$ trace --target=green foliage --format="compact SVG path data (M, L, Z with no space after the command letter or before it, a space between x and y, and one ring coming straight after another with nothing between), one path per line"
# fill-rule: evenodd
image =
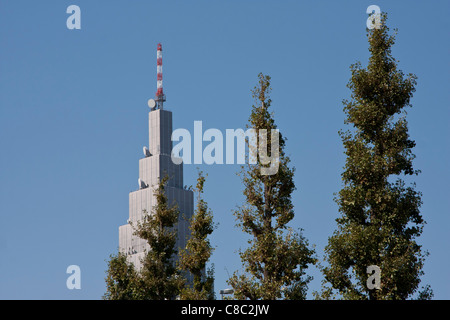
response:
M132 264L127 261L126 255L119 253L116 255L111 255L108 264L107 276L105 280L107 289L106 292L102 298L105 300L134 300L139 294L139 289L136 285L136 273Z
M106 279L107 285L107 291L104 296L105 299L161 300L170 299L175 299L182 289L184 285L185 281L176 268L174 261L177 251L175 247L177 236L175 227L178 220L179 211L176 205L170 207L165 191L165 186L169 177L165 176L160 182L155 192L156 200L157 204L154 206L151 215L144 211L144 216L142 221L137 223L134 234L148 242L150 248L142 260L142 270L136 271L131 263L127 262L126 255L120 253L116 256L112 256L108 264L109 266Z
M191 287L185 287L181 293L180 298L184 300L198 300L215 299L213 284L214 284L214 267L212 267L205 273L206 264L212 254L213 249L207 237L214 231L213 215L207 204L202 197L205 177L201 171L199 175L197 182L196 190L198 194L197 207L193 215L190 220L190 227L191 235L188 241L185 249L180 252L179 269L190 272L193 276L193 283Z
M419 209L422 203L420 192L415 191L415 185L407 186L399 175L408 176L420 173L412 165L414 156L411 152L416 143L409 138L406 117L405 107L411 106L410 101L415 90L416 76L412 74L405 75L397 67L397 61L391 56L391 49L395 39L386 25L386 15L383 13L381 28L368 30L369 48L371 54L367 68L362 68L359 62L351 66L351 78L347 86L352 92L350 101L344 100L344 111L347 116L345 123L353 126L353 130L340 131L347 158L342 177L344 185L335 200L338 204L341 215L337 220L338 228L329 239L325 252L328 266L323 269L326 283L330 283L333 288L325 288L321 298L333 298L332 289L336 290L343 299L407 299L418 289L425 255L415 240L422 232L424 222ZM381 268L381 290L369 290L366 285L367 278L366 267L374 264Z
M243 192L247 200L245 205L238 208L234 213L238 222L238 226L253 237L249 242L250 247L240 254L245 270L245 274L234 273L227 282L234 288L234 294L237 299L305 299L307 284L312 278L304 276L308 265L315 263L314 251L308 248L308 244L304 237L287 226L294 216L293 206L291 200L291 195L295 188L293 180L294 170L289 167L290 159L284 153L285 139L280 133L279 142L279 164L278 171L272 175L265 175L261 173L261 168L269 165L263 164L259 156L255 165L248 165L247 169L242 168L241 177L245 188ZM269 132L277 128L269 108L271 104L270 94L270 77L259 73L259 83L252 92L256 103L252 108L248 127L258 130L265 129ZM267 146L271 146L271 135L268 135ZM267 149L267 155L275 151ZM253 147L248 142L249 148Z
M176 268L174 261L177 251L175 247L177 239L177 232L175 227L178 220L179 211L177 205L170 206L165 191L165 186L168 180L167 175L161 180L155 193L156 199L156 205L154 206L151 214L145 214L142 221L138 222L135 231L135 235L147 241L150 247L142 261L142 269L140 270L138 279L140 287L142 288L142 299L158 300L173 299L178 295L184 284L184 280L181 276Z

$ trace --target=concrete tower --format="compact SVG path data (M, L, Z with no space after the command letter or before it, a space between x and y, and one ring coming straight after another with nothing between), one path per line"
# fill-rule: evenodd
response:
M189 220L193 213L193 192L183 187L183 164L175 165L171 159L172 143L171 139L172 129L172 112L162 109L162 84L158 83L158 89L155 101L149 100L149 148L144 147L144 158L139 160L139 177L138 181L139 189L129 194L129 216L128 223L119 227L119 251L127 255L129 261L133 263L137 269L141 268L141 261L149 247L146 241L133 235L133 229L129 222L135 224L142 219L144 210L151 214L156 203L154 193L163 177L168 174L169 179L165 189L169 204L177 203L180 212L177 225L178 237L176 248L184 248L189 234ZM161 63L161 47L159 43L158 48L158 67Z

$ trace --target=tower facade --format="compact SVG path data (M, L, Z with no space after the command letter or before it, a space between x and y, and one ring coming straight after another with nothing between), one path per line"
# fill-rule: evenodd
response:
M142 220L145 213L152 214L153 208L156 204L156 199L154 193L158 186L161 179L167 174L169 179L166 185L165 190L169 205L177 204L179 211L178 223L176 227L178 239L176 245L176 249L185 248L186 242L189 235L189 220L193 213L193 192L184 188L183 181L183 163L177 164L173 162L171 157L172 145L171 137L172 131L172 111L162 109L162 103L157 105L149 105L150 107L149 118L149 148L144 147L144 157L139 160L139 176L138 183L139 189L129 194L129 217L126 224L119 227L119 251L127 255L128 260L134 264L138 271L141 267L141 260L144 256L146 251L150 248L146 241L134 235L134 231L130 223L136 224L137 222Z

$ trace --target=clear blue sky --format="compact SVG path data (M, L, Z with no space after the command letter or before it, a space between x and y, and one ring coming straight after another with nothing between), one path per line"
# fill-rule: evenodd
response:
M340 176L345 160L338 130L345 128L341 101L351 95L346 86L350 76L349 66L358 60L367 65L366 8L373 3L389 13L388 26L399 29L393 53L404 73L415 73L418 77L417 89L408 112L410 135L417 142L415 168L423 171L415 180L423 196L422 214L427 223L419 241L430 254L425 263L422 285L431 284L437 299L450 299L450 257L449 136L449 18L449 1L225 1L55 1L21 1L5 0L0 4L0 299L100 299L105 290L104 278L108 256L118 249L118 227L128 219L128 193L137 189L138 159L142 157L142 146L148 144L148 101L156 92L156 44L161 41L164 52L164 87L167 98L166 107L173 111L174 128L185 128L192 132L194 120L203 120L203 128L231 129L244 128L253 102L250 91L255 86L259 71L272 76L272 96L276 122L288 140L287 151L296 169L295 180L297 189L293 195L296 215L290 226L302 229L322 260L324 247L335 228L338 211L332 195L342 187ZM238 165L200 165L200 169L208 174L205 195L219 225L211 238L216 249L212 258L216 271L215 291L227 287L227 276L242 267L236 250L246 245L244 234L236 227L232 210L243 201ZM81 267L81 290L68 290L66 268L73 263ZM71 3L81 7L81 30L68 30L66 9ZM185 185L195 184L197 165L184 165ZM309 295L320 288L322 274L315 267L308 273L315 277L309 287Z

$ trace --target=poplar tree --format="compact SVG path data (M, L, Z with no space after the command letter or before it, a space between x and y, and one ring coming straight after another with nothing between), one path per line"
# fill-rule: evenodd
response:
M177 234L176 226L179 215L178 206L169 204L165 191L165 187L169 178L165 175L160 181L154 193L156 204L150 213L144 210L143 219L132 226L134 230L134 234L140 238L146 240L150 248L141 260L142 269L136 270L134 265L128 261L126 255L120 252L116 255L111 255L109 260L106 281L107 288L103 298L107 300L168 300L178 298L186 283L184 276L177 268L175 261L178 253L176 248Z
M260 144L262 135L256 135L256 145L247 139L250 152L254 152L255 146L259 146L256 164L248 164L248 168L242 167L241 176L244 187L245 204L239 207L234 213L240 228L251 236L248 242L250 246L244 251L240 251L240 256L243 263L244 273L235 272L227 282L233 287L235 299L305 299L308 281L312 280L310 276L304 276L309 264L316 263L313 257L314 251L308 248L308 243L302 235L301 230L295 231L287 225L294 218L294 209L291 199L292 193L295 189L293 178L295 170L289 166L290 160L284 151L286 139L279 133L277 150L268 150L272 143L271 130L277 129L273 116L269 109L271 105L270 92L270 77L259 73L259 82L252 92L256 103L252 107L248 128L255 129L257 133L266 130L267 136L267 142L266 146ZM273 155L278 153L279 158L277 162L278 170L269 174L264 173L264 169L269 169L269 165L266 160L262 158L260 154Z
M181 292L180 298L184 300L204 300L209 299L211 300L215 298L214 289L214 269L212 267L206 271L206 265L212 254L213 250L208 237L214 230L213 215L206 202L202 197L204 190L205 177L201 171L199 174L195 190L198 195L196 209L190 220L190 236L185 249L181 250L180 254L179 267L182 272L190 273L193 278L193 283L185 287Z
M370 55L367 68L363 68L360 62L351 65L351 78L347 86L351 91L351 101L344 100L345 123L352 126L350 130L340 132L347 158L342 176L343 186L335 199L339 208L340 216L337 220L337 229L329 239L325 250L328 266L324 268L325 282L331 284L332 288L327 288L322 295L329 298L334 291L345 299L408 299L418 288L426 254L416 240L421 235L425 222L420 213L421 193L415 190L415 183L407 184L403 178L419 174L420 171L413 168L414 155L412 149L416 143L409 138L405 107L411 107L410 101L415 91L417 77L413 74L404 74L397 66L398 61L392 56L391 49L395 41L395 36L390 34L386 22L387 15L382 13L380 26L367 31ZM380 269L380 288L369 289L367 267L377 265ZM430 296L429 286L420 297Z
M111 255L108 265L107 275L105 279L106 285L106 293L101 297L105 300L135 300L139 291L136 280L137 280L137 275L133 265L127 261L127 258L125 254L119 252L117 255Z
M151 213L145 213L142 220L137 223L134 234L140 238L146 240L150 248L141 261L142 267L138 274L137 280L140 290L138 299L160 300L175 299L184 285L184 280L176 268L175 261L177 250L176 246L177 236L176 224L178 220L179 212L177 204L169 205L167 197L165 193L165 186L168 180L168 176L164 176L160 181L158 187L155 191L156 203Z

